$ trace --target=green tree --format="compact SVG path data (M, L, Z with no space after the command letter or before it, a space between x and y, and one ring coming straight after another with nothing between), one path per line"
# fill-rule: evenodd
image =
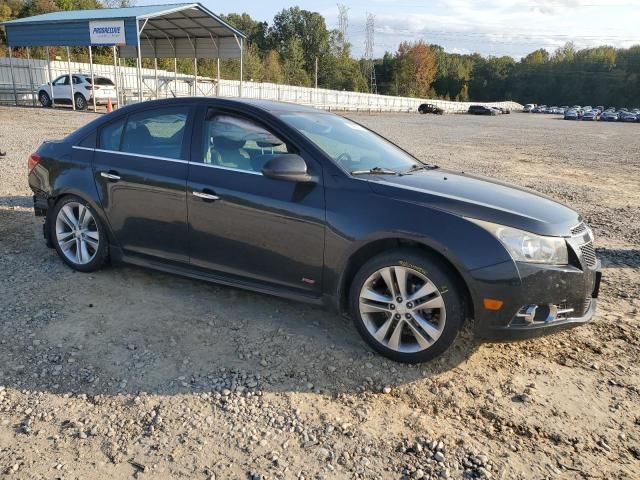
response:
M231 13L227 15L221 14L220 17L232 26L244 34L248 42L256 47L259 53L264 53L267 49L267 34L268 24L267 22L254 20L249 14L245 13L239 14Z
M275 83L279 84L283 82L284 78L284 75L281 62L280 60L280 56L276 50L269 50L265 56L263 68L264 72L263 78L265 82Z
M302 54L304 68L309 78L314 76L316 58L321 59L329 49L329 35L324 18L318 13L300 9L298 6L283 10L274 16L273 25L269 28L268 39L270 47L276 49L285 60L289 57L292 43L299 43Z
M284 49L283 56L284 61L283 66L284 81L288 84L302 86L309 86L311 82L308 74L305 69L305 59L304 52L301 40L296 37L292 37Z

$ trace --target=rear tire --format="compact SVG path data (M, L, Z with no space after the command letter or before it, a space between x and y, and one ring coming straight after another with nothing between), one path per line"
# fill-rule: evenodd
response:
M38 95L38 96L39 101L43 107L47 108L51 107L53 102L52 101L49 95L46 91L40 91Z
M75 106L76 110L80 110L81 111L86 109L88 104L87 105L87 101L84 96L80 93L76 93L75 96Z
M376 256L363 265L354 277L349 294L350 311L356 327L363 338L374 350L395 361L406 363L417 363L429 361L446 351L454 341L465 317L464 298L456 276L447 265L438 258L422 251L410 249L399 249Z
M108 256L108 240L105 227L96 212L91 205L79 197L75 196L66 196L57 202L51 214L49 237L62 260L73 269L82 272L90 272L98 270L106 263Z

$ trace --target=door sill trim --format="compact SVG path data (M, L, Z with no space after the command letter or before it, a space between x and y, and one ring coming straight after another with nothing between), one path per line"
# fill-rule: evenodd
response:
M274 286L272 287L249 280L238 280L220 272L205 271L186 265L169 262L128 254L124 254L120 248L110 247L110 253L113 260L142 267L203 281L237 288L250 291L321 306L326 304L321 295L307 294L297 292L286 288Z

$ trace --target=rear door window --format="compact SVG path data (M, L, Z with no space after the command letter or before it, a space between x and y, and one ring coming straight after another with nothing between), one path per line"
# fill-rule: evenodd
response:
M154 156L172 159L183 159L183 145L185 129L189 111L187 107L178 106L153 109L133 114L129 116L123 135L120 150L127 153Z

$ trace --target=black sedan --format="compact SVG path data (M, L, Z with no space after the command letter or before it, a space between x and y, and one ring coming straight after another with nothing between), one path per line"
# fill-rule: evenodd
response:
M345 118L298 105L262 101L182 98L130 105L93 121L62 140L44 143L29 159L29 184L34 193L35 214L44 217L44 239L73 270L92 272L110 262L126 262L204 280L323 305L351 317L362 336L377 351L399 362L427 361L448 349L466 318L474 318L477 336L504 339L525 338L585 323L593 317L600 275L590 230L575 211L535 192L488 179L424 164L384 138Z

